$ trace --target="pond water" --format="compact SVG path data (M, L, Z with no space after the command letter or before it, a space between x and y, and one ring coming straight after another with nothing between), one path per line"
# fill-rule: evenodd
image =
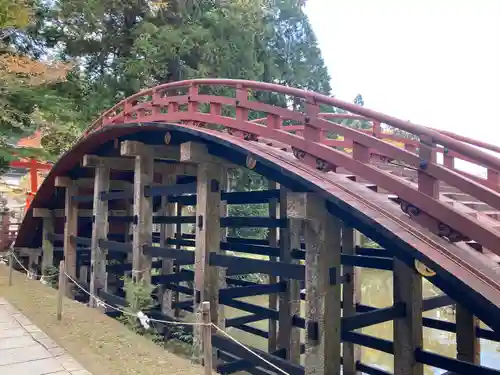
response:
M361 304L382 308L392 306L392 272L367 269L361 269L362 288L361 295ZM455 334L424 327L424 349L454 358L456 354ZM393 356L373 349L363 348L362 353L362 363L393 372ZM500 369L500 344L487 340L481 340L481 364L490 367ZM233 337L248 345L267 351L267 340L231 327L227 330ZM387 322L362 329L363 333L389 340L393 340L392 322ZM454 322L455 318L454 312L449 307L436 309L424 313L425 317L440 319L445 321ZM424 280L423 287L423 297L427 298L439 295L441 292L431 284ZM256 297L243 298L240 299L261 306L268 306L268 296L258 296ZM248 313L225 306L225 313L227 318L249 315ZM425 366L425 375L432 375L444 373L445 371ZM267 331L268 327L268 320L248 324ZM302 302L302 314L304 311L304 302Z

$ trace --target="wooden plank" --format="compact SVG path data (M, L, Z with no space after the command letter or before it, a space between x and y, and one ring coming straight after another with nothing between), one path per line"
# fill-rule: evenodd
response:
M193 142L189 142L185 142L180 145L180 161L183 162L201 164L199 165L208 163L223 166L227 168L239 168L239 166L230 163L225 160L213 155L209 154L205 144Z
M480 340L476 333L476 331L479 326L479 320L467 309L463 306L458 304L456 306L456 326L457 360L468 362L480 365Z
M212 322L219 325L219 296L218 292L219 286L219 270L215 267L210 267L210 253L217 255L220 251L220 246L221 226L220 221L221 199L220 188L224 170L222 165L211 163L202 163L198 165L197 183L198 181L197 194L198 199L196 209L197 224L196 229L195 270L195 303L193 307L195 312L200 311L202 301L209 301L210 305ZM201 343L201 336L202 332L198 326L194 328L194 342ZM200 346L194 344L195 358L200 358Z
M142 248L152 244L153 211L152 198L143 196L145 187L153 182L154 175L153 170L154 159L152 153L141 142L125 141L121 145L121 156L135 156L134 179L134 192L133 213L136 220L133 227L132 249L133 257L132 262L133 266L132 277L135 282L141 280L150 283L151 277L151 257L143 253Z
M43 217L42 230L42 274L44 274L48 267L54 267L54 248L53 243L49 240L47 235L54 232L54 218L51 211L47 210L48 216Z
M340 375L341 370L341 284L330 285L330 268L334 268L336 279L340 279L341 233L341 223L328 213L324 199L311 193L290 193L287 204L289 218L304 219L304 232L306 251L306 336L305 359L305 374L317 374Z
M161 295L161 310L165 315L174 316L173 303L173 291L165 288L161 288L160 297ZM166 238L173 238L175 229L173 224L160 224L160 247L166 247ZM175 204L168 201L166 196L161 196L161 205L159 213L160 215L171 216L175 216ZM163 258L162 261L161 275L170 275L174 273L174 267L173 260L168 258ZM174 174L162 174L162 185L167 186L175 186L177 181L177 176Z
M108 202L100 199L100 192L109 190L110 178L110 171L108 167L98 165L95 169L93 204L93 219L91 243L91 263L90 286L90 291L92 295L98 295L98 290L105 288L107 275L106 272L106 257L107 253L106 249L100 246L99 241L106 240L109 232L108 215ZM89 302L90 307L97 308L97 301L91 298Z
M277 349L277 321L270 319L268 321L268 331L269 335L268 344L268 352L273 354ZM278 243L277 232L277 228L268 228L267 239L269 245L276 248ZM268 206L269 217L274 219L277 218L278 203L277 198L269 199ZM268 307L274 310L278 310L278 295L272 293L268 298ZM268 180L268 189L271 190L281 192L275 188L279 187L276 182ZM269 275L269 284L274 284L278 282L278 278L273 275ZM274 262L278 261L277 256L270 256L268 261Z
M408 267L405 263L398 259L394 259L393 285L394 291L394 304L398 303L402 303L406 304L406 317L395 319L394 324L394 375L423 375L423 365L415 360L415 351L423 346L422 315L422 280L420 275L412 268Z
M104 166L114 170L133 171L135 168L135 163L133 158L138 151L148 152L152 154L155 159L166 159L162 156L173 156L177 155L177 159L173 158L165 158L171 160L178 160L179 148L178 146L165 146L166 148L144 145L139 148L134 145L131 146L130 142L136 142L134 141L126 141L121 143L126 143L124 151L130 153L124 157L104 157L96 155L85 155L82 164L85 167L95 167ZM177 163L169 164L162 162L155 162L153 168L156 173L168 174L172 174L192 176L196 176L196 166L187 164ZM154 153L158 150L159 154Z
M343 275L349 275L348 280L344 283L342 288L343 292L343 317L348 318L356 315L356 307L361 301L361 279L359 269L355 267L347 265L342 265L342 271ZM357 367L357 363L361 358L361 347L351 342L343 342L343 375L355 375L359 374ZM356 255L356 249L360 242L360 233L350 227L342 225L342 250L344 255Z
M300 329L291 326L293 315L300 315L300 279L280 276L280 281L286 281L289 287L283 292L279 294L278 301L279 310L277 349L285 349L287 359L293 363L300 364ZM289 190L282 187L280 198L280 220L286 219L288 222L286 228L280 228L280 261L276 268L278 268L288 264L299 265L299 261L292 258L291 253L292 249L300 247L300 237L303 232L302 225L302 219L288 218L287 211L287 206Z

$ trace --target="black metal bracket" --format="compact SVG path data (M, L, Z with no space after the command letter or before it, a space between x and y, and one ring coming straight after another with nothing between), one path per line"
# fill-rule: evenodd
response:
M134 215L133 218L133 224L136 225L138 224L139 218L138 220L138 215Z
M196 304L200 304L201 302L201 292L199 290L195 290L195 302Z
M218 181L215 179L211 179L210 184L210 191L215 193L220 191L220 186L219 181Z
M199 230L203 230L203 215L198 215L197 221L197 225L199 229Z
M307 337L309 340L314 341L319 341L319 325L317 321L307 321L306 323Z

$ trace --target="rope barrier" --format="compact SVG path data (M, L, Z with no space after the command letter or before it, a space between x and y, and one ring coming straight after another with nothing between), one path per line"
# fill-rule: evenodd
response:
M93 294L85 288L72 277L64 271L64 275L76 286L96 302L98 306L112 309L128 316L138 318L142 326L146 329L150 329L150 323L157 323L169 325L188 326L195 326L204 327L211 326L218 332L219 332L226 337L260 360L284 375L289 375L288 373L273 363L269 361L230 335L225 331L214 323L196 322L184 322L160 320L148 317L144 312L140 311L133 313L109 304ZM28 275L41 276L45 275L37 275L26 269L19 259L15 255L13 251L7 254L12 255L13 259L26 271ZM51 277L58 276L59 274L51 275Z
M9 252L7 255L12 256L17 263L26 271L28 279L29 278L34 277L38 278L39 277L41 278L40 281L47 280L45 279L50 279L59 275L59 272L56 273L52 275L49 275L37 274L27 269L17 257L13 251Z

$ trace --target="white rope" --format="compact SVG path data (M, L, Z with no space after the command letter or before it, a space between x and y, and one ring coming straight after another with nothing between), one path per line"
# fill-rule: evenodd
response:
M170 325L193 326L205 326L210 325L234 342L259 359L284 375L289 375L288 373L252 350L234 338L222 329L213 323L208 324L201 322L185 322L169 321L154 319L149 317L141 311L139 311L135 314L116 307L109 304L100 299L89 291L88 291L81 285L77 282L69 275L65 273L69 280L88 295L91 298L95 300L98 306L107 307L126 315L138 318L144 328L149 329L152 322Z
M142 319L137 315L141 313L147 318L148 322L154 322L172 325L191 326L204 326L208 325L204 323L190 322L185 322L169 321L161 320L150 318L140 311L136 313L132 313L128 311L121 309L107 303L87 290L69 275L65 273L69 280L96 302L98 306L105 307L112 309L121 313L128 316L135 317Z
M8 255L12 255L12 256L17 263L26 271L27 275L28 278L33 277L41 277L41 282L45 281L48 279L55 277L59 275L59 272L56 273L52 275L49 275L37 274L27 269L17 257L13 251L12 251L7 254Z
M265 363L285 375L289 375L287 372L278 367L278 366L267 360L230 335L221 328L213 323L193 322L182 322L161 320L150 318L140 310L135 314L111 305L102 300L87 290L69 275L65 271L65 276L75 285L85 293L92 299L96 301L97 306L109 308L129 316L138 318L142 326L146 329L150 329L150 323L153 322L170 325L191 326L204 326L211 325L219 332ZM29 274L32 273L24 267L12 251L12 255L19 265ZM45 275L38 275L43 277ZM57 275L51 275L52 277Z
M223 329L212 323L212 325L215 329L234 342L250 353L252 354L265 363L277 370L281 373L285 375L290 375L285 371L281 369L281 368L269 361L264 358L260 355L253 351L223 330Z

